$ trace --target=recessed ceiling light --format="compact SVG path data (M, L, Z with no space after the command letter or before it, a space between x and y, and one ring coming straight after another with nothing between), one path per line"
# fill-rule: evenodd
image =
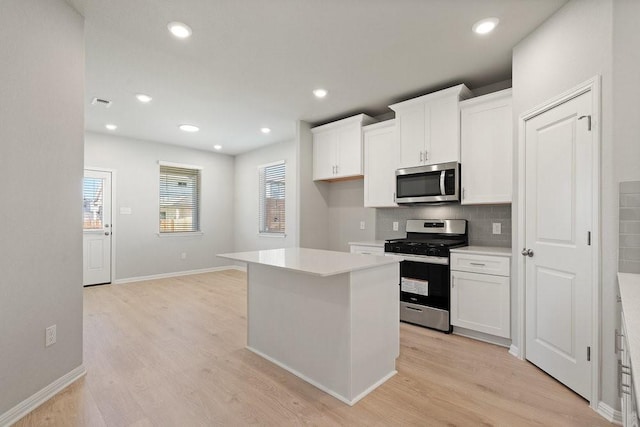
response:
M189 124L182 124L178 126L182 131L189 132L197 132L199 131L199 127Z
M324 98L328 93L328 91L324 89L320 88L313 90L313 94L318 98Z
M183 39L187 38L191 36L192 32L191 28L187 25L183 23L179 22L169 22L168 27L169 31L177 38Z
M117 125L113 124L107 124L106 123L105 128L112 131L117 129Z
M222 146L220 145L214 145L214 149L217 150L221 150L222 148Z
M498 18L493 17L489 18L483 19L477 22L473 25L472 29L475 33L483 35L493 31L499 22Z
M261 128L261 132L265 134L267 134L271 132L271 129L266 127L262 127L264 128Z
M152 97L148 95L144 94L136 94L136 97L140 102L145 103L149 103L152 99Z

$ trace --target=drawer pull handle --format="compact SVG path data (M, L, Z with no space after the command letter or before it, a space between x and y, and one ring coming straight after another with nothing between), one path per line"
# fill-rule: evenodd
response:
M487 264L483 263L470 262L471 265L478 266L487 266L485 265Z
M411 307L406 306L405 308L409 310L418 311L418 312L422 312L423 310Z

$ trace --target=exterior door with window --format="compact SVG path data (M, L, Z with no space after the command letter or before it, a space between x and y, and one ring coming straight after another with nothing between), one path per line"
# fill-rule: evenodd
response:
M111 283L112 234L111 207L112 202L111 181L112 177L111 172L92 170L85 170L83 184L83 286Z

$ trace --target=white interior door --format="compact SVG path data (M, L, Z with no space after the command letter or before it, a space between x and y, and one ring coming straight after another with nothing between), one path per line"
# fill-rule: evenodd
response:
M112 233L111 210L112 199L111 184L111 172L85 170L83 184L83 286L111 283L111 257Z
M592 371L588 359L592 334L592 279L590 235L592 220L592 146L594 142L591 130L592 93L589 91L527 121L525 127L526 185L525 183L526 249L532 252L525 256L526 340L526 358L588 400L591 394Z

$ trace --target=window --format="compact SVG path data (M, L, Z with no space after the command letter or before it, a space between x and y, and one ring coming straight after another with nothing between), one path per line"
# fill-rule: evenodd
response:
M201 168L196 166L189 166L160 162L160 187L159 230L161 234L173 233L200 232L200 194Z
M259 167L259 232L267 234L279 234L284 235L285 231L285 172L286 166L284 161L280 161L275 163L264 165Z
M92 177L84 177L83 182L83 229L88 230L99 230L103 229L103 208L104 204L103 195L104 179Z

